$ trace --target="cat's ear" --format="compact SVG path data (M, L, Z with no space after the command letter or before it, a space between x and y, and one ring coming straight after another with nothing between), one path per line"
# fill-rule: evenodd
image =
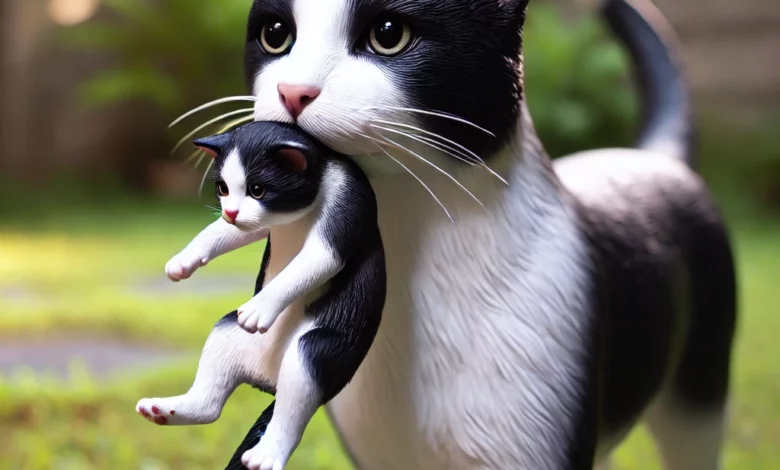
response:
M498 0L501 6L505 8L510 9L516 16L518 22L523 23L525 19L525 13L529 0Z
M274 145L273 152L281 158L285 165L292 171L299 174L304 172L311 167L316 164L316 160L318 156L317 150L304 144L295 142L285 142Z
M219 134L194 140L193 144L212 158L215 158L221 154L229 143L232 133L228 132L228 133Z

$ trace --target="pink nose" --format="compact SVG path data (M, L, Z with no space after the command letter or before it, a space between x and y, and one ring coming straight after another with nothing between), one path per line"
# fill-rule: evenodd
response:
M322 90L318 87L305 85L292 85L280 83L277 87L280 99L282 103L295 121L300 115L304 109L318 97Z
M223 217L228 223L233 224L234 224L238 215L239 211L235 210L231 211L232 210L226 210L224 211L223 212Z

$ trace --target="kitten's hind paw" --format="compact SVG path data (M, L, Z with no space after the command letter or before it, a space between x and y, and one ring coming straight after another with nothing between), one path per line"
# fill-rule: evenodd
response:
M214 422L219 416L219 412L208 411L204 406L196 406L192 403L187 402L184 398L180 397L164 398L147 398L140 400L136 406L137 413L149 421L159 425L183 425L206 424Z

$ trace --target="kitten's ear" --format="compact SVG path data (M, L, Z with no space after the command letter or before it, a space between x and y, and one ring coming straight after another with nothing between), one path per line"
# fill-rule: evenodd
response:
M232 132L220 134L199 139L193 141L193 144L211 157L215 158L220 155L228 144L231 138Z
M295 142L284 142L274 146L273 151L283 160L290 170L296 173L304 173L307 169L316 164L316 160L319 151L307 145Z

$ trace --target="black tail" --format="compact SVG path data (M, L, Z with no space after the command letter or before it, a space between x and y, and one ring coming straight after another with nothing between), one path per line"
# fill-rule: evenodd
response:
M247 470L241 460L244 453L258 444L260 440L266 431L268 425L273 415L275 400L264 410L239 446L232 457L225 470Z
M694 166L693 156L694 126L692 117L689 90L676 56L677 50L676 38L668 22L649 0L603 0L602 13L615 36L623 43L631 57L634 68L634 74L640 88L642 109L642 128L637 144L639 148L658 151L683 160L690 166Z

